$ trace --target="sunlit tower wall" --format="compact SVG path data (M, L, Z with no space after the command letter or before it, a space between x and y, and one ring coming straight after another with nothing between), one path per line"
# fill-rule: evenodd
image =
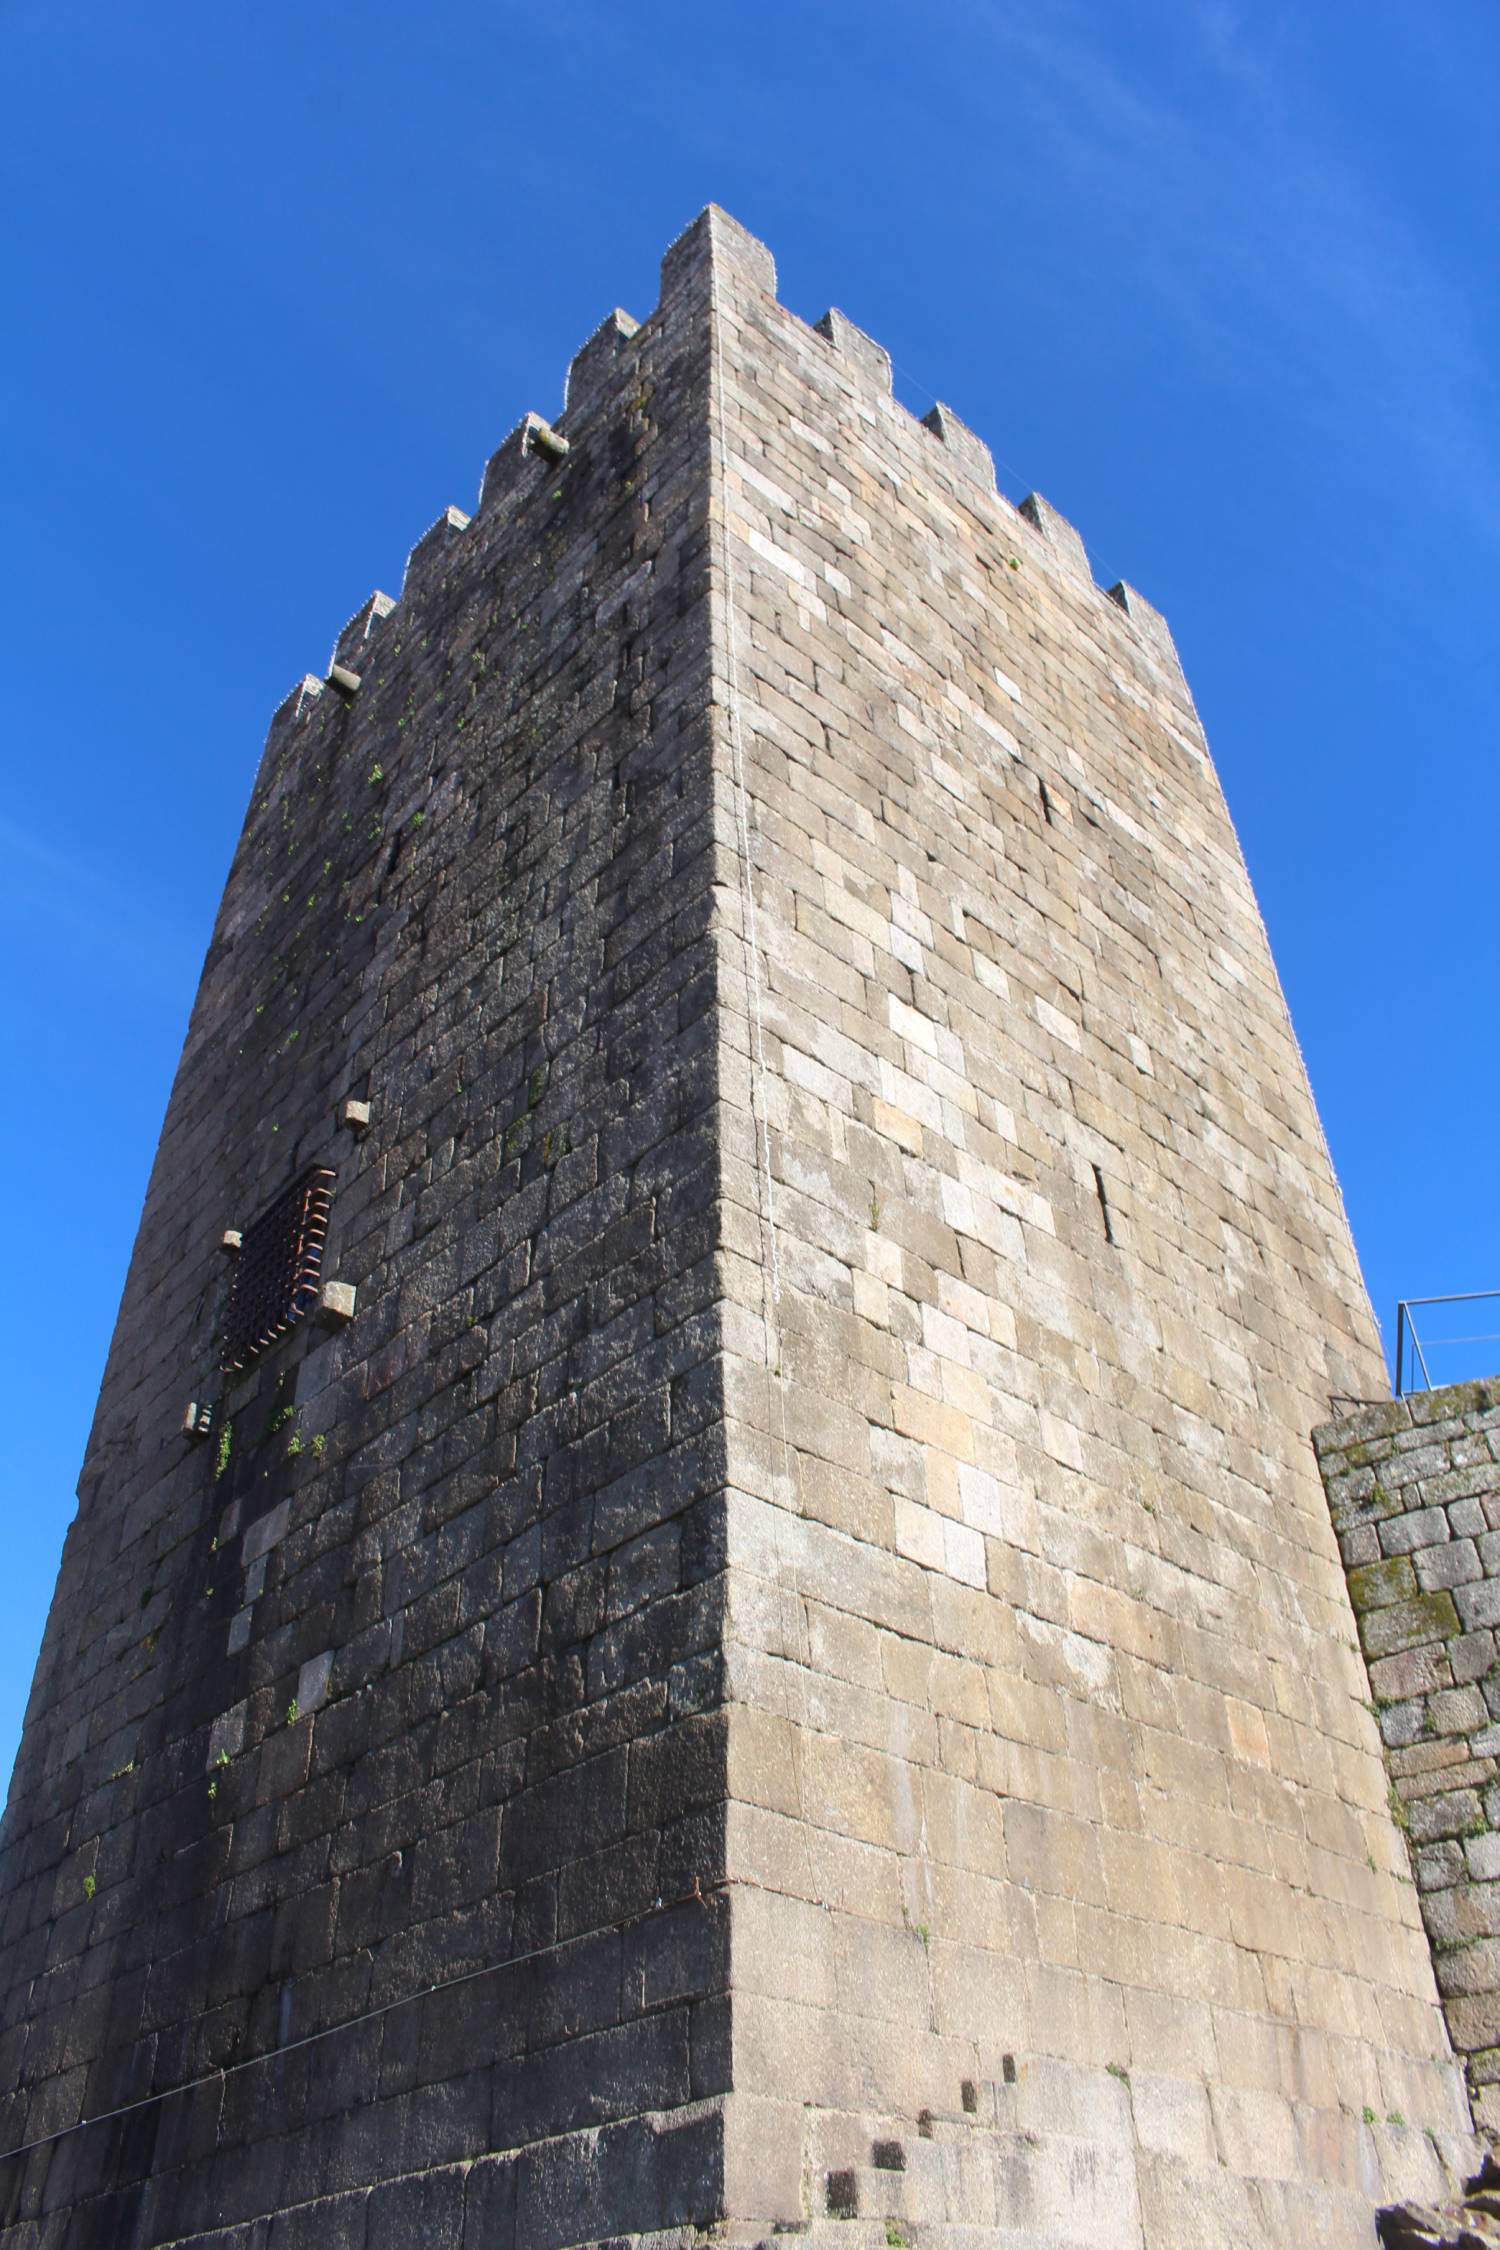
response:
M921 425L892 399L886 354L836 312L811 329L778 305L770 253L713 209L669 250L652 318L610 317L575 360L558 421L527 419L490 464L474 520L448 510L414 551L398 603L368 602L274 722L193 1016L112 1350L2 1835L0 2219L8 2245L535 2249L703 2229L1141 2250L1216 2241L1369 2247L1376 2204L1437 2189L1472 2148L1309 1435L1335 1394L1380 1396L1386 1380L1341 1204L1250 888L1168 632L1133 590L1096 588L1078 537L1043 501L1000 498L984 445L942 406Z

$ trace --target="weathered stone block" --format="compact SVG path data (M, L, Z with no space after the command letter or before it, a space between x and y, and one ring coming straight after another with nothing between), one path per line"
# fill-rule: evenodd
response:
M1500 1625L1500 1579L1487 1579L1478 1584L1457 1588L1454 1598L1465 1629L1471 1631Z
M1459 1630L1459 1612L1455 1607L1455 1596L1444 1588L1360 1614L1360 1637L1367 1657L1374 1659L1455 1637ZM1460 1589L1457 1599L1462 1600L1469 1589ZM1466 1616L1466 1624L1480 1621Z
M1415 1597L1420 1590L1412 1561L1403 1553L1391 1559L1348 1569L1349 1595L1358 1615Z
M1450 1652L1454 1644L1450 1641L1434 1641L1426 1645L1371 1662L1368 1669L1370 1689L1380 1702L1419 1697L1432 1690L1452 1684L1453 1668Z
M1424 1591L1465 1584L1480 1577L1485 1569L1474 1541L1464 1538L1454 1538L1450 1543L1417 1551L1412 1558L1418 1579Z
M1409 1514L1388 1517L1381 1525L1381 1546L1387 1555L1410 1555L1411 1548L1428 1548L1439 1545L1448 1535L1448 1518L1441 1507L1417 1507ZM1425 1453L1413 1453L1408 1458L1408 1468L1413 1460L1429 1460Z

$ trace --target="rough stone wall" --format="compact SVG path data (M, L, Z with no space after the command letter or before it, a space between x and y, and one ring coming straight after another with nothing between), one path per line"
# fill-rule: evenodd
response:
M814 333L779 307L765 249L714 211L669 251L654 318L606 322L571 371L564 458L519 432L492 462L475 522L444 515L414 553L398 606L366 605L334 652L358 688L307 681L273 727L164 1131L0 1845L0 2229L23 2250L208 2242L238 2250L537 2250L716 2223L733 2240L784 2222L879 2246L910 2225L1008 2246L1367 2243L1375 2203L1439 2191L1466 2124L1307 1433L1330 1395L1380 1380L1373 1326L1262 932L1165 626L1133 593L1101 596L1067 524L997 498L982 445L942 408L923 429L891 400L883 352L835 313ZM224 1394L214 1436L187 1446L179 1415L210 1382L227 1278L215 1244L314 1159L338 1169L327 1272L358 1290L348 1328L301 1327ZM371 1105L363 1139L334 1125L344 1097Z
M1165 625L1133 592L1096 589L1077 536L1043 503L1000 500L984 446L942 406L922 426L891 399L885 353L835 313L814 332L777 305L769 255L741 238L722 266L713 411L724 492L721 819L742 841L738 944L726 947L726 1034L735 1044L725 1232L739 1315L727 1328L734 2085L729 2124L730 2208L747 2222L852 2217L1017 2245L1370 2244L1373 2204L1433 2192L1466 2124L1308 1433L1335 1389L1379 1387L1384 1375L1345 1220L1248 881Z
M290 2245L553 2243L689 2221L717 2209L727 2045L720 1676L723 1442L719 1409L712 806L708 775L706 273L696 235L670 258L657 316L606 321L570 371L564 459L519 430L490 464L477 517L445 513L413 553L399 604L367 604L334 652L358 689L307 680L274 722L198 997L148 1196L9 1801L0 1860L0 2147L0 2230L18 2249L207 2242ZM307 1321L234 1382L215 1375L228 1269L218 1244L314 1159L337 1168L326 1273L358 1289L353 1322L333 1336ZM213 1436L193 1446L179 1433L184 1404L221 1396ZM335 1122L346 1096L370 1103L363 1139Z
M1315 1430L1314 1438L1348 1578L1399 1817L1405 1830L1453 2046L1465 2058L1477 2119L1492 2133L1500 2129L1500 1598L1500 1383L1490 1381L1444 1387L1369 1405Z

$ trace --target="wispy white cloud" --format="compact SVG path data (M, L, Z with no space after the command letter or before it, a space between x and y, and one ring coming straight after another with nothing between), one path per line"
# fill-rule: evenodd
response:
M1494 380L1474 324L1473 283L1372 163L1349 117L1340 115L1308 45L1307 19L1275 7L1248 12L1231 0L1189 0L1162 13L1160 36L1122 39L1120 10L1087 0L1058 0L1046 9L973 0L969 29L996 49L1011 116L1024 103L1048 157L1092 203L1103 239L1117 242L1132 278L1153 291L1169 324L1163 342L1191 347L1222 381L1253 396L1271 386L1334 446L1380 446L1394 481L1423 479L1437 505L1462 514L1490 540L1500 536L1500 456L1494 435Z

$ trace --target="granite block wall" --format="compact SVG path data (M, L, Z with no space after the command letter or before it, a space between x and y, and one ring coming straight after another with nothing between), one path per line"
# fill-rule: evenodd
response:
M1309 1434L1334 1391L1376 1391L1385 1378L1342 1207L1245 870L1167 627L1131 589L1096 587L1080 539L1042 499L1002 499L983 443L941 404L921 423L892 398L886 355L837 312L809 328L776 302L770 256L740 239L720 278L713 406L722 487L719 784L742 864L726 955L726 1246L736 1319L725 1330L734 2087L726 2119L736 2210L758 2221L980 2230L1001 2245L1370 2244L1375 2204L1436 2191L1468 2129Z
M1003 500L982 443L943 405L920 423L891 397L885 353L837 311L810 328L780 306L766 248L713 208L668 251L657 311L608 319L574 361L559 423L528 417L489 465L474 519L446 510L413 552L398 602L372 596L274 722L169 1107L0 1840L0 2232L21 2250L212 2244L537 2250L644 2237L1074 2246L1368 2245L1377 2204L1444 2190L1473 2148L1308 1432L1335 1393L1375 1388L1381 1362L1338 1195L1249 886L1166 625L1130 588L1097 589L1077 535L1042 499ZM355 1292L351 1318L301 1321L235 1378L216 1373L233 1263L219 1247L313 1162L335 1172L324 1278Z
M1391 1780L1393 1807L1405 1831L1452 2042L1467 2066L1476 2117L1491 2134L1500 2128L1500 1619L1500 1381L1447 1386L1361 1407L1319 1427L1315 1442L1345 1565Z
M719 2097L728 2081L721 1618L723 1606L714 810L709 780L707 277L689 242L648 325L613 315L574 361L559 440L533 417L494 456L475 518L447 509L413 551L398 603L373 596L275 718L203 974L114 1339L0 1844L0 2219L7 2245L124 2245L273 2239L537 2244L686 2223L719 2207ZM314 1161L336 1172L324 1275L356 1290L354 1318L335 1332L307 1317L236 1378L217 1370L231 1264L219 1247ZM181 1434L188 1401L214 1406L206 1439ZM342 1124L347 1099L368 1104L367 1131Z

